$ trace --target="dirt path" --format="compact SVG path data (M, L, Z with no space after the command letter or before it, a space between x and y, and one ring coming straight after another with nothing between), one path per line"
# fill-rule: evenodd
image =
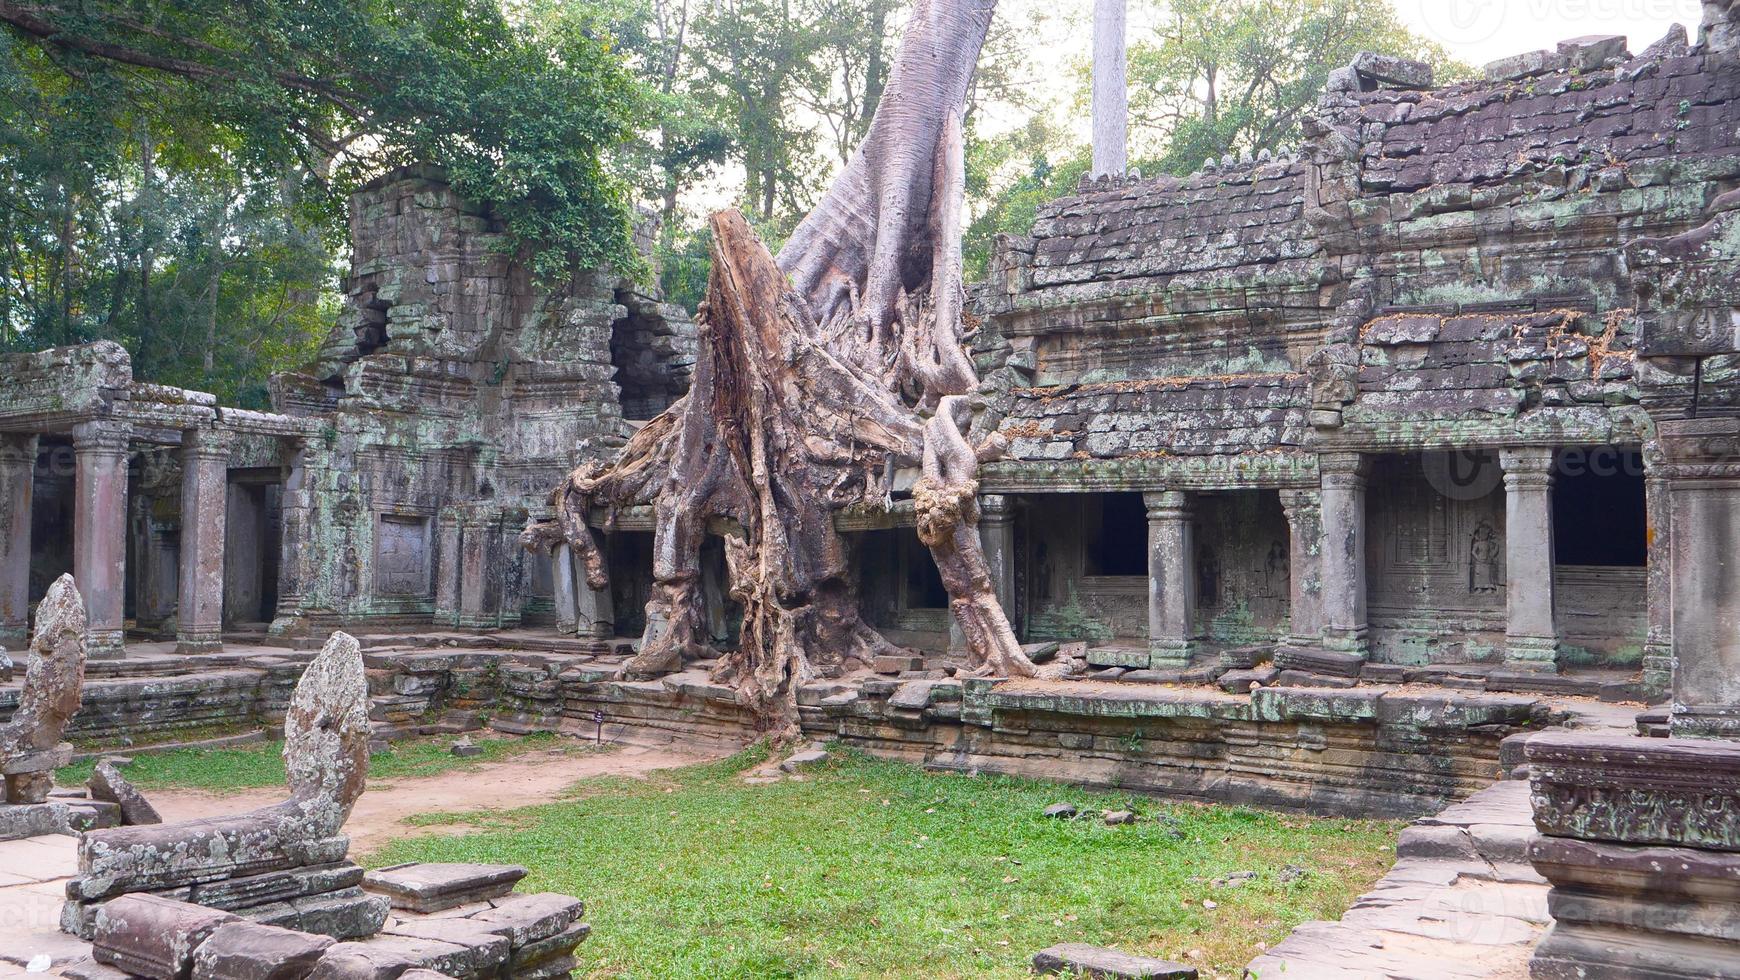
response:
M409 777L372 783L356 806L344 830L351 837L353 858L409 831L402 821L408 816L427 813L508 810L550 802L578 780L603 776L642 778L655 771L700 763L723 757L727 751L684 750L626 747L600 753L571 753L557 749L490 763L470 771L455 771L427 777ZM155 790L147 794L167 822L239 813L284 799L283 789L261 789L219 795L201 791ZM414 833L467 832L468 827L416 827Z

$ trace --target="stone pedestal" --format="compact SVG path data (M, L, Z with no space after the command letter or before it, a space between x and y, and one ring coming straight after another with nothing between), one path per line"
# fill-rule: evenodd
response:
M210 430L188 430L183 434L181 511L182 515L177 626L177 651L183 654L209 653L222 649L222 626L227 498L227 477L231 438L229 434Z
M1670 565L1672 604L1673 684L1672 732L1676 735L1729 738L1740 736L1740 417L1662 421L1657 426L1664 457L1662 477L1667 481L1671 526L1682 532L1672 535Z
M1506 494L1506 529L1507 615L1505 667L1512 670L1555 671L1559 642L1554 609L1552 499L1554 452L1548 448L1505 449L1500 454Z
M1356 453L1329 453L1320 455L1322 545L1320 557L1322 644L1327 651L1364 658L1369 649L1366 572L1366 485L1368 470L1366 458Z
M29 589L29 572L31 553L31 524L33 476L37 451L37 438L33 436L0 435L0 649L18 651L28 647Z
M1001 495L984 495L979 498L980 519L979 531L996 597L1012 627L1017 623L1017 616L1015 592L1014 537L1013 510L1009 498Z
M1554 732L1533 737L1526 743L1537 837L1529 847L1534 868L1552 884L1548 905L1556 923L1534 952L1530 973L1537 980L1643 980L1649 978L1740 978L1740 840L1740 743Z
M1149 546L1149 638L1150 666L1157 669L1186 666L1192 653L1193 623L1195 605L1193 563L1193 518L1188 494L1178 491L1163 491L1144 494L1147 511Z
M1320 567L1322 554L1321 493L1314 489L1290 489L1280 491L1279 495L1289 526L1290 576L1289 630L1286 645L1296 647L1311 647L1320 642L1323 623L1321 613L1322 588Z
M76 494L74 513L74 577L85 599L88 622L88 659L115 659L124 655L124 592L128 452L131 424L106 420L93 420L74 427Z

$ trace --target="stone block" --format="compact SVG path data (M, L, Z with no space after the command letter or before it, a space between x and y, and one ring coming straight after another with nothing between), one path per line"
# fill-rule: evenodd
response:
M1627 37L1620 35L1588 35L1560 41L1557 47L1558 53L1566 57L1572 69L1585 72L1601 68L1610 60L1623 60L1630 57Z
M387 897L393 907L423 913L439 911L477 901L496 898L508 894L519 880L526 876L528 870L521 866L444 863L410 863L367 872L363 886Z
M472 921L484 924L494 932L508 937L513 948L524 947L560 933L579 920L584 913L584 903L569 896L552 893L515 894L494 902L492 907L476 913L470 917Z
M917 656L895 655L884 655L874 658L872 668L875 673L892 676L911 671L924 670L924 658Z
M145 825L162 823L161 817L143 794L121 775L118 768L111 761L105 760L96 765L88 784L92 799L114 803L118 806L122 825Z
M1378 83L1409 89L1427 89L1432 87L1434 80L1434 70L1430 64L1394 56L1368 52L1361 52L1353 59L1352 66L1359 75Z
M194 954L191 980L301 980L309 974L326 950L336 943L331 937L315 935L247 922L228 922L216 928Z
M464 918L431 917L402 920L388 925L383 935L463 947L471 951L468 956L451 955L442 968L444 972L469 975L493 972L507 962L512 946L509 938L489 929L487 925Z
M1740 851L1740 742L1650 738L1571 732L1548 732L1532 737L1523 748L1530 770L1536 828L1543 834L1588 840Z
M94 960L149 980L187 980L191 976L195 951L221 926L237 920L233 914L152 895L127 895L107 903L95 916L92 940Z
M1070 975L1098 980L1196 980L1198 972L1195 968L1168 961L1124 953L1116 950L1076 943L1067 943L1050 947L1035 954L1032 965L1033 973L1041 975Z
M308 975L307 980L396 980L412 971L424 969L421 963L401 951L378 947L370 947L358 942L346 942L334 946L327 950Z
M516 972L542 964L552 959L572 956L575 949L589 937L591 927L583 923L576 923L560 933L514 948L507 964L508 971Z

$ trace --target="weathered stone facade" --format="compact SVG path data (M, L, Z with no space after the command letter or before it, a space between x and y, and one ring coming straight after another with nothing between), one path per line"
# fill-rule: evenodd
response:
M1079 195L1043 207L1031 237L1001 241L983 303L982 361L998 366L997 424L1012 441L1011 459L987 468L983 486L1015 507L1019 619L1036 639L1069 622L1080 638L1129 649L1145 638L1153 664L1177 663L1179 650L1273 643L1281 664L1356 675L1367 664L1490 666L1502 674L1585 666L1642 669L1654 690L1665 690L1671 638L1666 567L1672 520L1659 421L1684 408L1691 378L1686 359L1639 357L1638 343L1667 295L1683 306L1732 288L1719 229L1681 240L1733 205L1724 195L1740 181L1740 60L1672 36L1635 58L1618 38L1583 39L1489 68L1483 79L1434 90L1420 73L1351 68L1337 74L1295 152L1211 163L1191 178L1087 180ZM1148 518L1157 564L1147 579L1189 591L1187 616L1165 599L1148 602L1142 578L1096 579L1095 513L1129 510L1116 494L1167 498ZM1729 363L1716 357L1702 369L1704 412L1725 414L1734 399ZM1082 501L1081 534L1060 528L1059 493ZM1697 253L1693 264L1662 256L1663 241ZM1052 566L1087 570L1060 591ZM1111 653L1095 661L1134 667L1141 657Z
M415 167L383 177L355 195L351 220L354 251L343 313L310 369L273 379L273 414L224 408L210 395L136 381L126 351L107 343L0 358L6 391L0 395L0 644L22 650L28 605L55 575L72 570L87 596L94 658L119 655L125 632L137 639L175 637L183 654L216 651L226 630L308 642L332 625L503 627L573 621L572 583L559 594L551 562L524 556L514 541L528 514L544 507L549 488L584 457L606 454L685 389L696 338L686 314L620 277L585 271L556 289L537 286L503 247L503 232L485 211L458 200L436 171ZM612 636L606 611L599 632Z

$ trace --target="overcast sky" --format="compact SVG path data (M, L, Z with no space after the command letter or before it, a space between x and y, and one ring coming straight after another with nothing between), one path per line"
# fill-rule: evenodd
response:
M1455 57L1476 67L1508 55L1555 46L1559 40L1591 34L1622 34L1628 36L1635 53L1660 39L1676 21L1685 25L1694 40L1701 17L1700 0L1390 0L1402 19L1419 33L1444 45Z

